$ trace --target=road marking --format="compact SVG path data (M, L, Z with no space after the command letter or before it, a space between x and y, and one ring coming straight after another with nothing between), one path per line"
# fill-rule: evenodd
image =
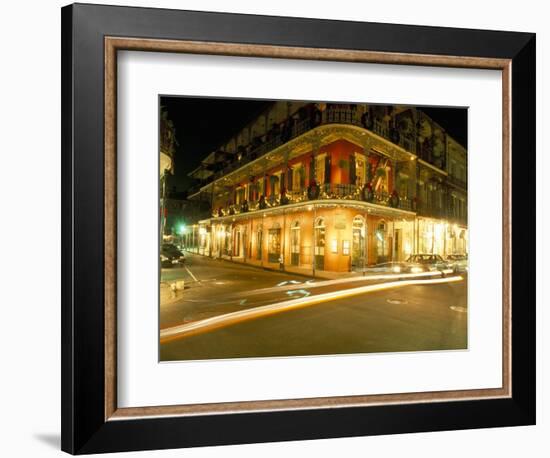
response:
M281 282L276 285L278 287L284 286L288 284L294 285L298 284L302 284L301 283L300 281L292 280L288 280L290 281L285 281Z
M462 281L464 277L458 276L435 279L409 280L370 285L340 291L325 293L313 296L299 298L239 311L233 312L202 320L163 329L160 332L160 340L161 344L173 340L227 326L244 321L300 308L320 303L361 294L406 286L415 285L438 284Z
M289 296L301 295L302 297L306 297L311 295L311 292L308 291L304 289L297 289L299 290L288 291L285 293Z
M197 279L186 265L185 268L185 269L194 280L194 281L198 281Z
M407 300L395 299L387 299L386 302L387 302L394 305L399 305L408 304L408 302Z

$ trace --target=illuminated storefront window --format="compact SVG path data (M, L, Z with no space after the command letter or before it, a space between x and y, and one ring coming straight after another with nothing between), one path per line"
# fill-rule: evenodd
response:
M389 252L388 245L386 238L387 227L385 221L383 221L378 224L375 234L376 252L377 256L376 263L383 263L388 261L388 256Z

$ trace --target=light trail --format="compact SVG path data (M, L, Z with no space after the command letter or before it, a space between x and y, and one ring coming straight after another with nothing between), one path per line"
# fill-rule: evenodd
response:
M433 279L409 280L372 285L368 285L346 290L331 292L312 296L289 300L277 303L229 313L206 319L161 330L160 335L160 344L173 340L227 326L252 319L292 310L342 298L378 291L414 285L439 284L456 282L464 280L462 276Z
M450 269L440 271L432 271L416 273L402 273L382 274L353 277L315 282L309 280L302 284L298 282L294 284L284 284L288 282L282 282L274 287L263 288L239 293L231 297L245 297L269 293L276 292L286 291L305 288L307 289L325 287L340 284L378 280L384 280L431 277L441 277L442 274L450 274L454 272Z

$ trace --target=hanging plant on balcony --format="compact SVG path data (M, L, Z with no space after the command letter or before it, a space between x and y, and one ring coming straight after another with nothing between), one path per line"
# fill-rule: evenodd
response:
M367 183L363 188L362 193L363 200L367 201L368 202L372 202L374 199L374 192L371 183Z
M414 123L411 117L409 116L404 116L399 119L399 120L397 124L398 129L406 136L407 136L411 135L414 131Z
M249 209L247 200L245 199L242 204L241 207L241 212L244 213L248 212Z
M266 199L265 201L265 196L262 195L259 200L259 209L263 209L267 208Z
M314 181L312 181L308 188L307 195L309 200L314 200L318 198L320 193L320 189L318 184Z
M383 166L376 168L375 176L378 178L385 178L386 176L386 171L385 167L381 167Z
M284 187L281 189L280 198L280 205L285 205L289 203L289 199L287 195L286 194L286 190Z
M399 205L399 201L400 199L398 194L396 190L393 190L393 191L390 198L390 205L395 208L397 208Z

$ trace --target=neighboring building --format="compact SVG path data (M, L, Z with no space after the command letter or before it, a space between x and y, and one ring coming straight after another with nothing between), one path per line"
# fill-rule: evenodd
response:
M187 199L187 193L183 192L177 192L174 187L169 186L170 190L166 194L163 200L164 210L164 228L163 241L184 244L189 248L197 249L198 245L198 221L208 217L210 213L210 206L205 202ZM172 176L168 176L168 184Z
M169 178L173 173L174 167L173 160L176 144L175 129L172 121L168 119L168 113L164 109L161 113L159 136L160 156L160 187L159 191L160 205L160 241L162 242L164 236L170 234L170 227L167 223L167 216L168 212L167 205L167 198L169 183Z
M190 175L201 182L200 188L188 198L210 203L213 216L200 222L200 253L265 266L278 266L345 272L388 261L405 260L411 253L465 253L467 249L466 202L466 150L446 134L444 130L418 109L409 107L356 104L320 104L296 102L275 102L268 110L209 156ZM455 233L463 243L456 243Z

